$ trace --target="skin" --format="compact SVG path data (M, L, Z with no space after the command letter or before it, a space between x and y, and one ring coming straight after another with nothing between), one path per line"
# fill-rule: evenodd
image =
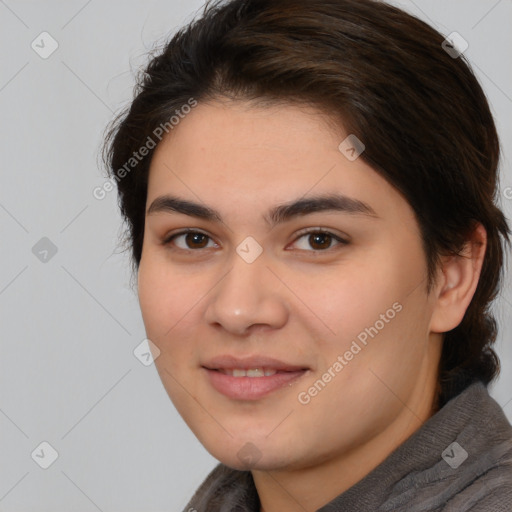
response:
M245 102L218 101L197 105L158 146L150 166L147 207L160 195L170 194L217 209L223 222L207 221L172 211L147 214L138 281L139 299L147 335L161 351L154 364L175 407L202 444L216 458L232 468L251 470L261 502L261 512L315 511L364 477L435 413L435 393L443 333L459 325L476 288L486 244L485 229L479 225L466 246L465 257L444 258L432 293L426 294L426 261L412 208L398 192L360 158L350 162L337 147L348 134L314 109L294 106L257 107ZM214 390L201 366L207 359L222 354L233 354L240 357L261 354L309 368L309 372L296 381L255 401L233 400ZM334 192L341 193L369 204L377 216L328 211L299 216L270 229L263 217L271 207L304 197ZM308 390L346 352L364 329L374 325L397 302L402 308L306 405L299 402L297 394ZM250 265L236 253L237 246L250 235L264 250ZM344 245L329 237L319 241L298 233L303 228L319 228L349 241ZM190 227L208 235L199 240L181 235L164 246L165 237ZM248 465L237 454L250 441L258 456Z

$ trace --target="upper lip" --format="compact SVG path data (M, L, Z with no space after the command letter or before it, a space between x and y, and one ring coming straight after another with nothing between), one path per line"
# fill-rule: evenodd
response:
M262 368L273 369L277 371L290 371L307 370L308 368L301 365L294 365L286 363L282 361L264 356L256 355L244 358L239 358L229 355L223 355L212 358L201 366L209 369L244 369L246 370L258 368Z

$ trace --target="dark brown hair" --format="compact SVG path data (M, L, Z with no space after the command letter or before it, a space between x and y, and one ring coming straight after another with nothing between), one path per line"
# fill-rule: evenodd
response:
M494 202L498 191L499 140L486 97L463 55L455 58L444 50L444 36L423 22L397 8L376 0L233 0L207 3L203 15L177 32L154 56L140 75L132 104L110 126L103 151L109 174L117 182L120 209L126 221L134 271L138 270L143 242L148 171L154 148L137 165L125 166L135 152L157 136L159 125L172 135L170 117L193 99L199 102L222 98L271 103L312 105L364 142L366 148L361 157L401 193L414 210L421 232L428 273L427 291L431 291L441 254L458 254L478 221L487 231L488 245L478 287L460 325L445 334L440 370L439 407L477 379L487 384L499 373L499 361L492 348L498 329L489 308L498 291L503 272L504 246L511 233L504 215Z

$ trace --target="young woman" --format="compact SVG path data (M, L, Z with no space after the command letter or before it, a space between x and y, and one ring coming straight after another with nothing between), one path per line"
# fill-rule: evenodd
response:
M498 186L499 139L485 96L460 50L460 36L444 37L423 22L388 4L370 0L234 0L209 4L202 17L180 30L146 67L131 107L113 125L105 146L110 173L117 182L121 210L126 219L142 314L160 377L175 407L205 448L220 461L184 509L191 512L237 511L266 512L299 511L508 511L512 509L512 427L486 388L500 368L493 347L497 325L488 308L499 289L509 228L502 212L493 202Z

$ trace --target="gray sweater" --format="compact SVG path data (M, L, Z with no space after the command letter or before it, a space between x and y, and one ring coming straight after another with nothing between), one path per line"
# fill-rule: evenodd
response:
M410 437L390 454L383 462L353 486L322 507L316 512L424 512L512 512L512 428L500 406L489 394L485 384L478 382L471 385L450 401L426 422ZM235 470L219 463L210 473L191 499L183 512L260 512L259 498L250 472Z

